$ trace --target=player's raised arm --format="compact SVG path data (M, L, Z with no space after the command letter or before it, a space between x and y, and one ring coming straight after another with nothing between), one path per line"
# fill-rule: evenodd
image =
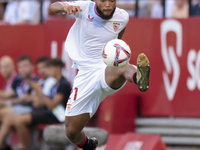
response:
M52 3L50 6L50 10L54 13L66 12L68 14L76 14L76 12L80 13L82 10L80 7L80 6L69 5L68 3L64 2L54 2L56 3Z

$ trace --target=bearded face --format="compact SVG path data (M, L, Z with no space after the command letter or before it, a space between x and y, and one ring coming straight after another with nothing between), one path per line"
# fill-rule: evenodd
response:
M116 0L96 0L96 8L97 12L101 18L107 20L111 19L115 11L116 7Z

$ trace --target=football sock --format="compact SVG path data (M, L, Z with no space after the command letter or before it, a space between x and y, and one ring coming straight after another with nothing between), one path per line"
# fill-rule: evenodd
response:
M93 146L89 139L85 136L85 139L81 144L77 145L78 147L83 149L84 150L92 150L93 148Z
M137 77L137 72L136 70L132 76L132 80L137 86L137 80L136 75Z
M85 144L86 146L88 142L88 137L87 139L86 135L84 141L80 144L76 145L79 146L77 147L84 148Z

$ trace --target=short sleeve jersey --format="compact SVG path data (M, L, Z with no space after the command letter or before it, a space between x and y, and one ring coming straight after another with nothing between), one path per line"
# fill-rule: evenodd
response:
M122 9L116 8L112 18L108 20L105 20L100 17L96 10L96 3L95 3L91 1L75 1L71 2L65 2L66 5L72 5L79 6L82 10L81 12L74 15L76 19L75 23L74 23L69 32L66 40L65 45L66 50L71 58L74 62L75 66L75 68L81 69L82 68L89 68L96 67L99 63L103 63L101 56L101 51L104 45L109 41L118 37L118 35L126 26L129 20L129 16L127 12L126 11Z

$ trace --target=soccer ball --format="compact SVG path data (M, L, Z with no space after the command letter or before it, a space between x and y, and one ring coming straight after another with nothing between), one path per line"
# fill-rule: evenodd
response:
M110 67L113 68L120 68L126 65L129 61L131 56L131 52L130 48L128 44L122 40L118 39L114 39L105 44L102 50L102 58L105 64Z

